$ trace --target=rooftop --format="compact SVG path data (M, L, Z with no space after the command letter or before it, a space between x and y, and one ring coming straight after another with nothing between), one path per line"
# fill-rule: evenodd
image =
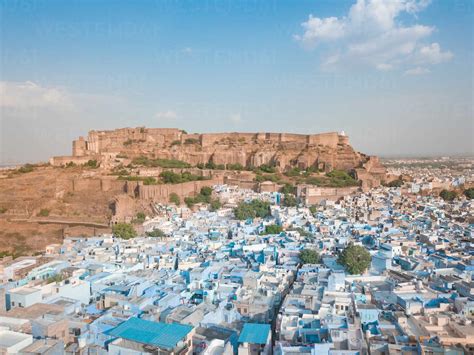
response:
M177 343L185 337L193 328L192 326L173 323L169 324L165 323L148 321L133 317L114 328L106 332L108 335L158 347L168 349L172 349L176 347Z
M268 336L270 332L270 324L245 323L239 338L239 343L263 344L267 343Z

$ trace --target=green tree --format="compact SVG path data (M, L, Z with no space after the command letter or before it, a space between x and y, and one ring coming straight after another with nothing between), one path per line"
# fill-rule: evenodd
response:
M399 179L395 179L397 180L394 180L387 184L388 187L399 187L403 186L404 183L403 180Z
M211 196L212 192L212 188L207 186L203 187L202 187L200 191L200 194L204 196Z
M283 229L280 225L272 224L270 225L265 226L265 230L262 234L266 235L271 234L278 234L282 232L283 230Z
M339 256L338 262L345 267L347 271L351 274L361 274L370 267L371 259L371 255L364 247L357 245L350 244L349 246L345 248Z
M283 201L283 205L287 207L293 207L297 206L297 202L296 197L292 194L285 194L284 197Z
M295 186L289 183L285 183L285 184L280 190L280 192L286 195L287 194L295 194L296 190Z
M188 208L192 208L195 204L196 202L194 198L192 197L186 197L185 196L184 201Z
M463 192L466 197L470 199L474 199L474 188L472 187L470 188L469 188L465 190L463 191L465 192Z
M243 220L257 218L263 218L267 217L271 215L270 210L270 203L259 200L253 200L250 202L243 202L239 203L237 207L234 210L234 214L236 219Z
M112 231L114 235L115 236L122 239L129 239L133 238L137 236L137 234L134 228L131 224L125 223L117 223L119 224L115 224L112 228Z
M179 196L175 193L173 193L175 192L171 193L169 197L169 201L170 203L174 203L177 206L181 205L180 204L180 200Z
M213 211L215 211L221 208L221 203L219 199L213 199L215 200L211 200L210 206L210 210Z
M319 254L316 250L312 249L305 249L300 252L299 256L300 260L303 264L315 264L319 263L320 259L320 255Z
M445 189L441 191L439 196L445 201L453 201L457 196L456 192L447 190L445 190Z
M138 212L136 215L135 220L134 218L133 223L135 223L140 224L144 222L146 218L146 216L144 212Z
M166 234L160 229L154 229L151 231L145 232L146 236L156 238L162 238L166 236Z

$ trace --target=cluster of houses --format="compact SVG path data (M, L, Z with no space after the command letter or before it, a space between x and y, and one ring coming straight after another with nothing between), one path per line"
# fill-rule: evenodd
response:
M218 211L210 211L205 208L195 212L170 206L156 206L157 216L144 222L144 230L162 229L162 237L141 237L125 240L106 235L89 238L66 238L62 244L49 245L42 255L1 259L0 264L0 353L53 354L260 354L467 354L474 352L474 225L470 224L473 203L464 198L447 203L437 197L403 194L402 189L381 187L345 197L338 201L324 201L313 207L282 207L280 193L258 193L228 186L216 186L214 192L225 204ZM338 261L338 254L350 244L364 246L371 253L371 263L364 273L352 276ZM235 219L232 207L241 200L261 199L271 203L271 216L241 221ZM319 251L320 263L303 265L298 256L305 248ZM280 225L283 231L277 234L266 234L266 225Z

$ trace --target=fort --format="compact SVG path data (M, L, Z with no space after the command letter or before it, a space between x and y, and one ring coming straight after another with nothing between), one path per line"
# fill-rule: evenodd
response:
M139 128L127 128L105 131L90 131L86 138L80 137L72 143L72 156L51 157L50 163L54 166L61 166L69 163L82 164L92 159L100 162L102 166L109 166L118 158L132 158L140 156L145 156L160 159L174 159L186 162L193 166L211 162L217 165L238 164L245 167L257 167L263 165L273 166L280 172L296 167L303 169L314 167L320 170L329 171L334 169L349 170L360 167L371 158L354 150L349 143L349 138L343 133L332 132L328 133L313 134L265 133L219 133L189 134L182 130L174 128L167 129L138 127Z

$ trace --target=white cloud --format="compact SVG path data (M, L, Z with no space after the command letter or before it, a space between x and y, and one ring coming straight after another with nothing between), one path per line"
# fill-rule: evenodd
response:
M453 55L450 51L443 52L440 47L439 43L433 43L430 45L421 47L416 55L417 61L420 63L437 64L448 61L452 59Z
M427 74L431 72L429 69L422 67L415 67L417 68L412 68L405 71L404 74L407 75L420 75Z
M155 115L156 120L157 119L164 120L173 120L177 119L178 116L176 112L172 110L168 110L166 111L157 112Z
M239 123L243 122L243 120L241 116L241 114L237 113L230 115L229 119L231 119L229 120L235 124L239 124Z
M453 57L451 52L442 52L437 42L427 47L425 41L434 31L435 27L417 24L406 25L399 20L402 15L411 14L416 21L416 14L429 6L430 0L358 0L351 7L347 15L339 18L335 17L320 18L310 15L307 21L302 23L303 34L293 36L304 48L313 49L319 46L325 46L326 58L322 58L322 66L327 69L332 69L340 67L368 66L380 70L389 70L422 64L436 64L448 61Z
M344 28L345 26L343 22L338 20L336 17L331 17L322 19L309 15L309 18L307 22L302 23L302 27L306 30L302 36L296 35L295 38L300 41L305 45L310 48L316 46L320 42L327 40L334 40L340 38L344 35Z
M193 53L193 49L190 47L186 47L182 49L182 52L185 54L189 55Z
M37 109L62 110L70 110L74 108L73 99L70 93L62 89L45 87L30 81L24 82L12 82L2 81L0 84L0 107L8 109L22 110Z

